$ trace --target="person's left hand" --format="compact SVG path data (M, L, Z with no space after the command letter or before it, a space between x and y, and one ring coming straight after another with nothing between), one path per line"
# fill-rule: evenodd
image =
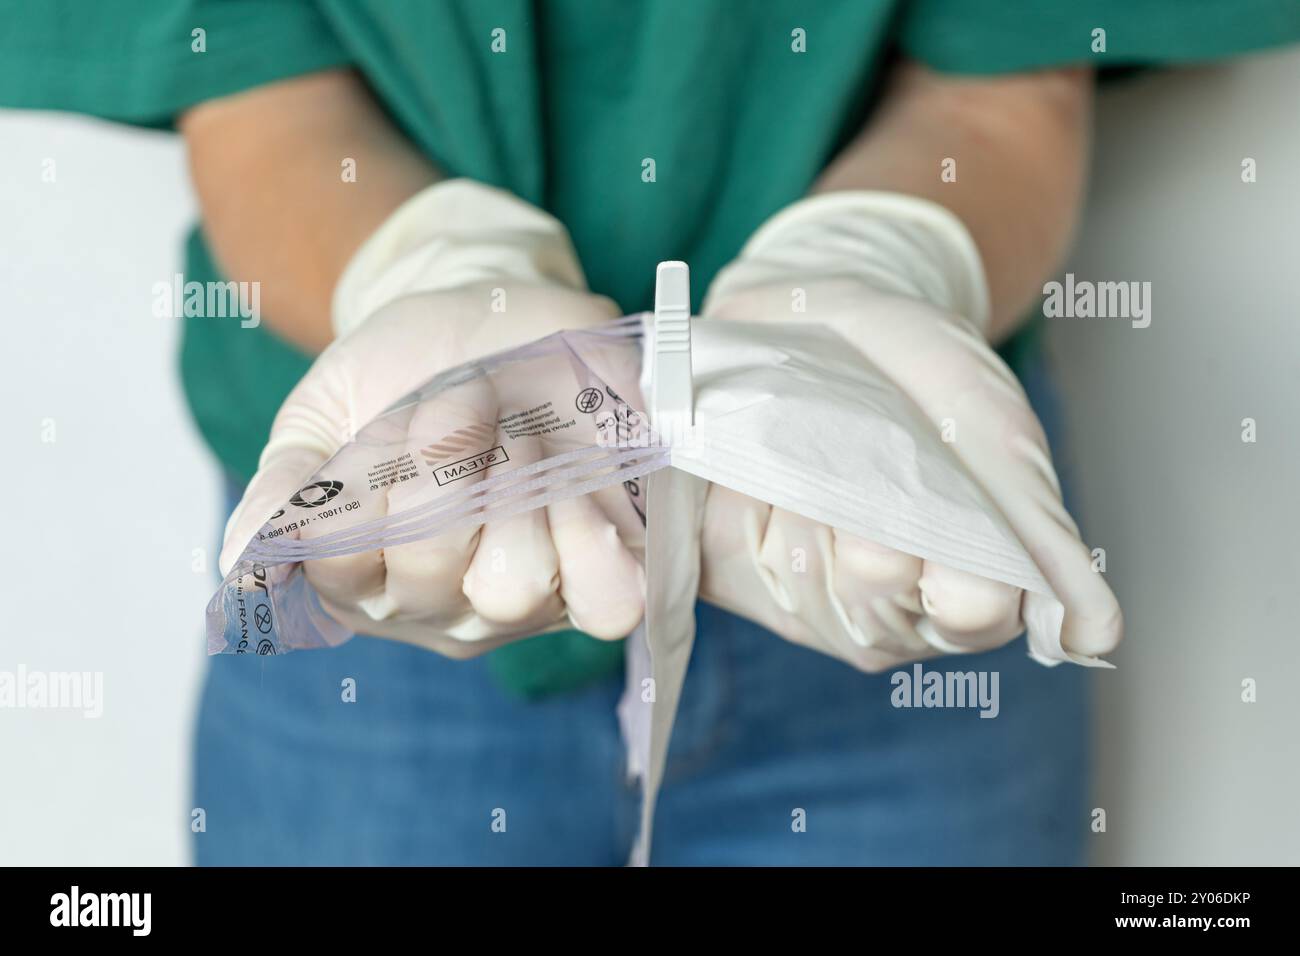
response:
M1065 608L1063 649L1086 658L1113 650L1122 635L1121 612L1063 504L1043 431L1017 379L982 337L988 306L979 256L961 224L947 211L924 201L884 193L831 194L798 203L768 222L714 281L703 306L702 320L821 324L834 330L905 392L937 429L954 423L956 455L1005 516ZM1021 633L1036 595L858 538L715 485L708 490L701 543L702 598L757 622L791 641L816 648L872 672L941 653L983 651L1005 644Z

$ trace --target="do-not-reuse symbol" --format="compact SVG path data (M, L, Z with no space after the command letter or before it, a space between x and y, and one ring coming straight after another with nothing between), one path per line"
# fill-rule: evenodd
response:
M340 494L344 484L340 481L321 481L305 486L292 496L291 503L296 506L306 508L315 508L331 500Z
M603 403L604 396L598 388L588 387L580 391L575 401L575 405L578 411L585 413L592 413L599 409Z

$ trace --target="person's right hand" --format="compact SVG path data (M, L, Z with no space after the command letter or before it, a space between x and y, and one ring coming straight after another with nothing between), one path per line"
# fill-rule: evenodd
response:
M403 205L363 246L346 270L335 294L334 323L339 337L322 353L279 410L257 472L228 523L221 561L225 574L258 530L359 429L439 371L564 330L598 326L619 314L612 301L589 293L566 232L553 217L505 193L463 179L436 184ZM596 493L422 541L304 563L304 572L330 614L357 633L396 638L461 658L568 623L599 638L616 639L630 634L644 612L644 575L641 565L643 525L621 485ZM449 445L492 447L505 387L525 390L539 383L493 384L477 378L410 407L406 426L412 435L442 434ZM597 372L628 401L639 405L638 364L611 348ZM422 489L399 485L365 499L355 519L370 520L412 506ZM530 450L540 459L548 454L544 438L534 438ZM313 535L309 524L296 533L305 540Z

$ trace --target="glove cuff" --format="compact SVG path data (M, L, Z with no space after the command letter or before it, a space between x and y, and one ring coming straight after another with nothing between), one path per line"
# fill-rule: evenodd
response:
M972 236L958 217L938 203L898 193L854 191L826 193L795 202L768 220L749 239L735 262L716 278L707 299L724 296L760 282L786 279L796 283L814 278L851 278L866 282L875 290L917 298L968 319L983 333L990 322L989 296L982 261Z
M353 255L335 287L332 304L332 322L337 337L343 337L392 300L412 293L450 289L475 282L494 280L560 285L584 290L586 282L567 231L556 218L507 192L467 179L451 179L431 185L399 206Z

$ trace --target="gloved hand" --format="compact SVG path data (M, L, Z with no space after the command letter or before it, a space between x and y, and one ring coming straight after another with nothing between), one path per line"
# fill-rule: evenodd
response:
M404 204L361 246L338 283L333 302L334 340L281 406L256 473L227 528L220 566L226 574L253 535L358 429L439 371L558 331L599 325L619 314L612 301L590 294L567 233L556 219L506 193L464 179L436 183ZM419 542L359 554L304 562L304 572L330 614L356 632L418 643L451 656L464 657L568 623L595 636L612 639L626 636L643 616L642 523L620 485L601 492ZM454 389L410 409L410 432L463 435L477 447L490 447L497 428L498 406L512 400L483 381ZM400 484L363 502L365 521L409 506L418 490ZM597 371L635 405L639 367L633 361ZM537 438L532 447L539 458L546 455L546 438ZM497 384L525 393L534 382ZM314 535L310 524L298 532L304 539Z
M914 401L937 430L948 431L954 453L998 507L1065 608L1061 642L1066 651L1089 658L1113 650L1122 635L1122 613L1064 507L1044 435L1019 382L982 337L990 308L979 254L963 225L948 210L923 200L885 193L832 193L795 203L762 226L712 284L701 311L705 320L822 324L834 330ZM841 658L863 670L878 671L936 654L988 650L1014 639L1031 616L1051 613L1042 597L845 534L718 486L709 487L701 543L701 597L795 641Z

